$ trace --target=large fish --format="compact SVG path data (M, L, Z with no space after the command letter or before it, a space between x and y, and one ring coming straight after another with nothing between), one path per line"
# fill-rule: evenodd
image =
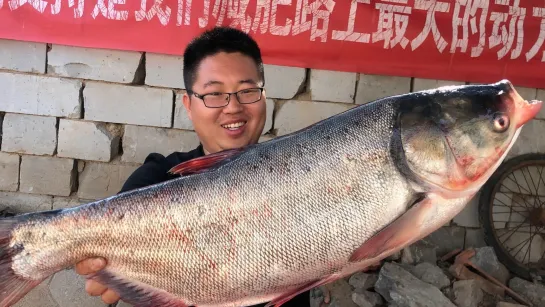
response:
M299 293L359 271L433 232L457 215L502 162L524 124L536 116L542 105L539 101L526 102L507 80L495 84L447 87L385 98L359 106L286 136L238 150L230 150L189 161L171 170L187 176L167 182L121 194L74 208L27 214L0 220L0 306L11 306L47 277L88 257L102 256L108 260L107 267L92 277L118 292L123 300L137 306L243 306L266 302L278 307Z

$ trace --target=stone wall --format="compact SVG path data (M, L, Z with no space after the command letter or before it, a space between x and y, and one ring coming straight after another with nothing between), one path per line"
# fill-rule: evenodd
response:
M0 160L0 211L7 207L16 212L27 212L69 207L116 194L126 179L143 161L150 152L168 153L193 149L199 142L181 103L181 98L184 88L181 57L135 52L78 48L58 45L0 40L0 126L2 130ZM435 87L440 85L464 83L436 80L363 74L266 65L267 121L262 141L300 129L317 121L377 98ZM102 306L99 300L85 295L83 280L68 270L57 274L42 284L17 306ZM484 246L479 226L476 201L469 206L446 227L464 246ZM524 130L512 153L545 152L545 109L538 119L531 122ZM539 98L545 101L545 89L518 88L519 92L527 99Z

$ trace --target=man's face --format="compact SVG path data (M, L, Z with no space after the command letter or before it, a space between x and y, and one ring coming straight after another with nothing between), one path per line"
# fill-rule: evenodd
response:
M201 99L194 96L185 94L183 98L184 105L199 137L206 153L212 153L228 149L238 148L250 144L257 143L264 127L266 119L266 111L265 94L264 91L261 100L251 104L240 104L236 95L231 95L228 106L220 108L208 108ZM260 79L256 65L251 58L238 53L226 53L222 52L206 58L202 61L196 72L196 78L193 88L194 93L201 95L218 92L224 93L237 91L261 86Z

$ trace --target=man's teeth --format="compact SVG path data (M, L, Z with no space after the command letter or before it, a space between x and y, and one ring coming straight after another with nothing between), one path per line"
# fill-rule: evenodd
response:
M246 124L244 123L246 122L237 122L239 123L235 123L224 125L221 126L228 129L237 129Z

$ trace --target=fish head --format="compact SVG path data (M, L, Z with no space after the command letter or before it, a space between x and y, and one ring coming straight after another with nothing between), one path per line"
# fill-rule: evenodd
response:
M440 191L445 196L456 197L475 194L502 162L517 138L523 126L535 117L542 107L543 102L535 100L529 101L523 99L509 81L503 80L494 84L480 85L470 85L443 87L433 90L420 92L405 102L400 109L399 122L402 146L408 168L422 185Z

